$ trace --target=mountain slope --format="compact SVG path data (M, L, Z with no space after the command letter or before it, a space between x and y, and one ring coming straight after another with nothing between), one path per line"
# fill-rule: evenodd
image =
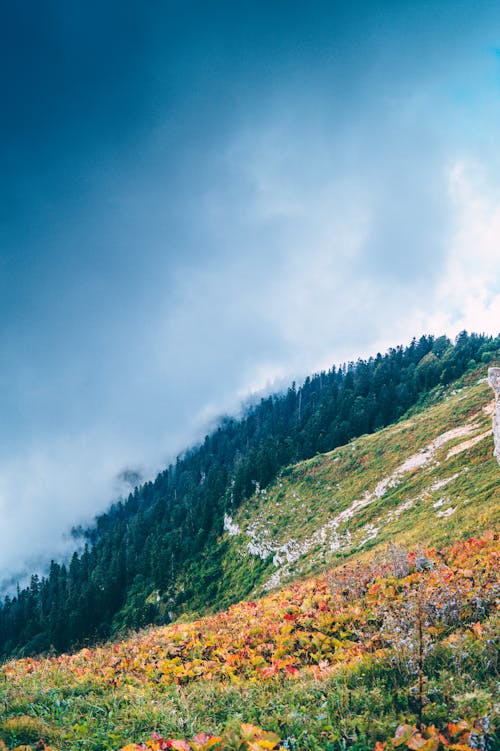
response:
M125 501L117 502L84 533L85 549L74 554L69 563L52 562L48 574L42 580L33 575L30 584L0 606L0 655L4 657L66 650L152 623L165 623L185 612L212 612L245 596L274 572L269 553L242 559L229 536L223 537L224 522L256 500L248 501L258 490L257 499L266 498L264 492L282 471L281 483L286 481L286 469L298 461L315 457L318 452L327 452L362 434L370 434L396 421L411 407L422 409L433 388L447 385L482 362L486 364L500 357L500 339L462 332L453 346L446 337L424 336L406 346L309 377L298 390L294 384L284 393L272 395L249 408L240 420L226 419L203 443L177 458L177 462L138 489ZM296 508L290 513L300 516L303 529L309 529L313 539L300 542L308 548L322 545L322 535L331 536L332 529L319 530L319 522L326 517L317 497L307 496L303 501L311 510ZM345 498L329 490L319 493L328 508L348 513ZM367 507L368 514L376 504L364 502L366 489L361 478L358 493L349 500ZM346 464L339 454L339 467L355 469L357 449L348 448ZM296 544L283 538L281 556L297 557ZM257 544L265 544L257 526ZM291 469L291 482L301 482ZM374 530L368 527L363 534L374 536ZM313 488L314 480L309 473L306 480ZM291 519L290 535L295 535Z
M470 368L459 382L432 390L414 412L396 424L327 453L285 468L270 486L253 494L246 503L226 510L225 528L197 561L202 573L193 569L178 583L188 605L190 590L205 581L211 565L223 572L215 587L214 611L244 592L255 597L198 620L181 619L172 625L148 629L128 638L71 654L7 662L0 670L3 697L0 712L0 749L91 751L158 751L171 748L181 751L270 751L278 748L293 751L465 751L473 747L491 751L498 747L498 663L500 467L494 455L491 429L493 393L486 382L486 367ZM312 572L317 575L284 585L284 581Z
M220 591L238 589L240 577L247 579L253 570L254 595L285 581L396 541L405 545L441 545L473 535L480 529L497 527L500 519L500 469L493 455L492 418L494 404L492 389L487 385L484 368L472 372L448 390L438 389L433 396L434 402L426 410L370 436L364 436L343 447L285 469L271 486L257 493L232 516L226 515L225 550L225 577Z

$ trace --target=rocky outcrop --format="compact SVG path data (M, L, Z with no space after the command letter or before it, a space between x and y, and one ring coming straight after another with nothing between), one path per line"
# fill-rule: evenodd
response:
M488 369L488 381L495 394L495 408L493 416L494 453L500 465L500 367L494 367Z

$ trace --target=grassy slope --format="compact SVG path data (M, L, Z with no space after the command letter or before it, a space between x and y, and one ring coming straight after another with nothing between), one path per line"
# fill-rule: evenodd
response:
M278 584L384 547L394 541L404 545L445 545L498 525L500 514L500 469L493 455L492 422L493 392L485 381L486 367L467 375L447 391L436 390L427 401L427 408L375 434L361 437L348 445L288 468L270 488L253 496L231 520L241 531L236 535L226 534L221 542L225 558L225 578L221 586L221 600L229 603L247 596L255 596ZM417 454L417 463L423 460L422 450L447 433L425 464L397 473L404 463ZM380 498L373 493L383 480L390 480Z

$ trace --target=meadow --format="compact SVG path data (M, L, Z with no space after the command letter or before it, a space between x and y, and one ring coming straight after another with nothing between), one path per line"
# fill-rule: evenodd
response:
M398 748L427 751L495 747L499 711L494 699L498 682L498 582L500 546L497 535L488 533L440 550L418 548L409 552L393 545L367 562L350 562L324 575L299 581L260 599L235 605L226 611L199 620L146 630L122 641L58 656L12 661L1 667L0 735L6 748L70 751L104 751L170 748L197 751L208 749L283 749L310 751L352 749L369 751Z

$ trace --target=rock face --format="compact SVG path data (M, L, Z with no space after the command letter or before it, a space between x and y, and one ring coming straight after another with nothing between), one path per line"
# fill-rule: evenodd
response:
M488 369L488 381L495 394L495 410L493 416L494 453L500 465L500 367L494 367Z

